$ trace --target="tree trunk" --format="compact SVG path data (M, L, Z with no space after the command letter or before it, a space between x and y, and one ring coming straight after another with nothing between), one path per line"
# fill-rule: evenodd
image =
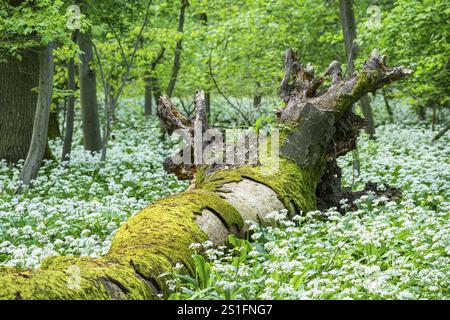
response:
M182 38L177 41L175 50L174 61L171 76L167 89L167 96L171 97L175 88L176 83L181 63L182 43ZM179 17L178 24L178 32L183 33L185 17L185 11L189 4L188 0L181 0L181 4Z
M49 120L48 135L48 139L53 140L58 139L56 138L61 138L61 133L59 121L58 116L58 110L52 110L50 111Z
M434 133L437 121L436 110L437 109L436 104L433 104L432 109L432 130Z
M113 111L115 107L115 102L116 104L115 98L112 94L111 84L105 80L105 101L104 118L105 116L104 125L103 146L101 152L101 161L106 161L106 156L109 140L111 134L111 130L113 115Z
M369 97L365 94L360 100L360 104L362 112L367 123L366 127L365 128L366 133L369 135L370 139L374 139L375 129L374 121L371 107Z
M353 7L353 0L340 0L340 14L343 30L346 53L348 61L347 70L350 76L352 76L354 69L354 61L356 57L358 49L355 42L356 36L356 29L357 31ZM374 138L375 128L374 120L369 98L365 95L360 99L361 110L367 122L366 132L367 132L372 140Z
M447 125L447 126L443 128L439 133L438 131L438 134L433 137L432 142L436 141L442 137L446 132L450 130L450 124Z
M259 94L258 94L254 96L253 101L253 106L255 109L259 109L261 105L262 101L262 96Z
M53 87L53 75L54 71L53 54L53 44L50 43L39 51L39 81L37 105L34 122L31 142L27 157L23 167L20 179L22 184L29 185L36 177L46 151L48 134L50 110Z
M387 112L389 116L389 120L391 123L394 122L394 114L391 106L389 102L389 99L388 94L385 89L382 89L382 93L385 105L386 111Z
M148 75L146 75L145 80L145 95L144 110L144 114L146 117L150 117L152 114L152 88L151 77Z
M418 117L420 121L425 121L426 119L426 109L424 105L421 105L417 106L416 110L415 110Z
M352 76L354 69L354 61L356 57L357 48L355 43L356 35L356 25L355 18L353 10L353 0L339 0L340 12L340 17L343 30L345 48L346 56L348 60L347 69L347 73Z
M98 106L97 101L96 74L93 66L94 60L91 36L90 31L85 33L79 33L78 38L78 43L81 50L83 52L80 56L79 72L80 92L80 98L82 118L84 145L86 150L97 152L101 150L102 146Z
M228 234L245 235L244 220L263 220L267 212L287 208L291 216L316 208L316 190L321 183L336 184L335 175L329 164L335 162L335 158L355 148L358 131L361 127L361 120L351 112L352 105L368 92L372 92L391 82L405 77L412 72L404 67L388 68L384 65L385 59L374 52L361 71L351 79L341 80L341 67L335 60L321 78L310 77L305 70L296 70L300 63L293 59L289 49L286 56L286 76L281 85L280 93L287 106L277 111L280 127L280 156L270 160L262 159L260 165L208 166L185 166L181 169L192 171L195 177L190 188L184 192L158 201L131 218L115 233L108 253L101 258L73 257L52 257L44 260L39 270L22 270L6 267L0 268L0 297L6 299L153 299L159 293L168 294L168 290L164 278L158 277L165 272L170 272L176 263L183 263L185 272L194 273L190 244L210 239L216 244L223 244ZM158 105L158 113L168 132L182 128L191 132L194 119L186 119L176 110L168 97L162 97ZM203 92L199 92L196 97L196 120L206 121ZM316 91L326 76L332 77L332 86L319 95Z
M152 76L151 80L153 96L155 99L155 101L158 101L162 94L159 84L158 80L156 77ZM166 139L166 133L162 124L160 120L160 140L163 141Z
M73 135L74 128L75 106L75 93L76 89L75 76L75 71L74 58L69 61L67 68L68 70L68 90L72 92L68 99L67 105L66 124L66 130L65 134L62 154L61 161L67 160L69 159L72 147Z
M211 94L209 90L206 90L205 93L205 105L208 122L211 118ZM199 18L201 22L204 27L204 31L206 35L207 32L208 20L208 16L206 12L203 12L199 14ZM204 41L206 37L204 35L202 38L202 41ZM209 73L207 73L206 76L209 77Z
M206 91L205 94L205 109L208 120L209 122L211 115L211 96L210 91Z
M21 159L26 159L31 140L33 128L33 124L37 100L37 94L33 89L37 87L39 82L39 57L36 49L31 49L21 53L22 59L9 58L7 62L0 64L0 159L5 159L9 162L14 163Z

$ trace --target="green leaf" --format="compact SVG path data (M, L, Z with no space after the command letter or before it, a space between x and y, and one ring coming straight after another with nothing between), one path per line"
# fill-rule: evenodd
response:
M196 273L198 277L199 281L199 287L203 289L208 287L210 282L210 275L211 271L210 264L206 262L203 256L199 255L195 255L193 258L195 265L196 269Z
M296 290L298 290L301 284L302 284L306 274L309 269L310 268L306 268L301 274L298 274L293 277L290 282L290 285Z

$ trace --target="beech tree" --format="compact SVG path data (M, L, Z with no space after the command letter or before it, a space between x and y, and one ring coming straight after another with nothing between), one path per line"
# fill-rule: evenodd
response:
M67 65L67 79L68 77L67 85L67 89L71 92L67 100L67 106L65 126L66 126L65 130L64 141L61 158L61 161L68 160L72 149L72 144L74 129L75 107L75 93L76 89L75 74L75 65L74 58L71 58ZM72 38L75 43L78 32L74 32Z
M31 143L28 152L20 178L22 183L25 185L29 185L33 179L37 178L37 174L44 156L47 143L51 100L52 100L54 66L53 57L53 43L50 43L39 50L39 81L37 105L35 113Z
M31 49L27 49L21 55L21 61L12 57L0 64L0 77L2 78L0 82L0 111L2 115L0 118L0 158L5 159L10 162L16 162L21 159L25 159L27 155L33 128L33 122L37 99L37 93L33 92L33 88L37 87L39 71L39 60L37 52Z
M96 72L94 66L94 54L92 46L92 36L90 30L86 30L79 33L78 38L78 44L82 53L80 56L79 72L80 88L80 100L82 116L84 145L86 150L99 152L102 148L102 144L97 97L97 91Z
M0 159L5 159L9 162L15 163L21 159L26 159L32 138L33 127L35 116L36 105L38 101L39 73L39 54L41 46L48 44L52 39L61 42L70 41L64 30L65 19L61 13L62 1L58 1L54 3L45 0L40 2L39 7L34 1L16 0L14 1L4 1L0 3L0 51L1 55L0 62L0 120ZM48 159L52 157L50 149L46 147L44 156ZM46 19L49 15L53 19Z

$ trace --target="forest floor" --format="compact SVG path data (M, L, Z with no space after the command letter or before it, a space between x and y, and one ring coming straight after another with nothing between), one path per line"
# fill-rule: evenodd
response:
M402 198L395 202L369 194L356 201L358 209L343 216L332 210L327 211L328 219L319 219L319 212L311 212L293 222L285 220L283 212L273 214L273 225L268 227L253 226L254 232L249 242L235 240L235 249L208 248L209 260L198 263L211 265L212 271L202 284L184 279L170 280L176 293L171 298L267 298L276 299L371 298L430 299L450 297L450 137L446 136L431 144L434 132L404 112L400 112L396 123L378 125L376 141L370 141L364 133L359 140L358 155L361 165L359 176L354 174L351 154L338 160L343 170L345 184L359 190L366 182L386 183L401 188ZM97 256L107 251L113 232L130 216L159 198L185 189L187 184L165 173L161 162L171 152L170 142L159 143L159 128L154 121L146 121L135 113L128 113L115 125L114 138L111 142L107 162L101 163L97 155L93 156L83 151L78 131L70 164L65 166L49 161L45 163L33 188L21 194L16 194L21 165L12 167L0 161L0 264L36 268L44 258L53 255L82 255ZM61 141L52 141L52 149L56 155L60 154ZM380 115L378 123L386 120Z

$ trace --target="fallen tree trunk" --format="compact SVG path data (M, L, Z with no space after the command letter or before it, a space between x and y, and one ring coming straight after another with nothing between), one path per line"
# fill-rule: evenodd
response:
M286 54L285 68L286 74L281 84L280 95L286 103L285 107L277 112L282 128L280 132L280 156L277 160L278 170L272 170L273 161L264 161L260 165L220 166L177 165L167 160L166 167L181 177L193 178L191 186L187 191L165 198L146 208L128 220L115 234L109 252L102 258L74 257L53 257L46 259L38 270L24 270L6 267L0 268L0 298L7 299L155 299L159 293L168 294L168 288L160 275L171 270L176 263L183 263L186 272L194 272L189 244L209 239L218 244L223 243L229 234L245 235L244 220L262 220L268 212L285 208L292 216L316 208L317 196L327 196L340 191L340 182L335 160L337 156L344 154L355 147L357 134L364 122L351 112L351 106L368 92L372 92L391 82L405 77L412 72L404 67L389 68L385 67L385 59L374 51L360 72L350 79L342 81L340 64L333 61L322 77L314 78L314 70L309 66L303 67L290 49ZM167 97L162 97L158 109L159 115L169 132L182 127L191 131L194 120L185 118L178 112ZM197 93L195 120L205 120L203 94ZM316 92L327 76L332 77L331 86L322 92Z

